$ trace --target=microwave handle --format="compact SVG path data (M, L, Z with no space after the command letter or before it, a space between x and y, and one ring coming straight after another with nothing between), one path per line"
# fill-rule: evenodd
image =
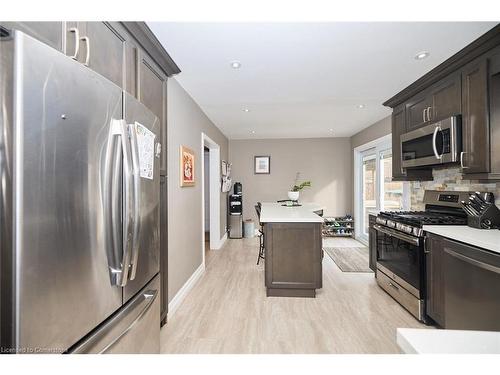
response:
M441 159L442 158L442 154L439 154L437 148L436 142L437 138L437 133L442 130L441 129L440 126L436 126L434 130L432 141L433 150L434 154L437 159Z

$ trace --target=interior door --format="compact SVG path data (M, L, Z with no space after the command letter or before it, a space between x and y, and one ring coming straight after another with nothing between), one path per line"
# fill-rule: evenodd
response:
M38 348L42 351L58 352L66 350L120 307L122 302L122 289L112 285L110 277L109 249L105 234L110 230L105 219L103 184L104 157L111 121L122 117L122 92L118 87L76 61L30 37L16 32L17 60L19 68L15 71L16 93L21 99L16 103L18 119L15 132L16 158L14 175L16 195L15 207L17 227L15 268L19 271L16 277L16 346L27 348Z
M141 289L159 272L160 250L160 201L159 197L160 191L160 156L157 145L160 140L160 121L151 111L129 94L124 92L124 117L131 130L131 142L133 146L133 153L137 156L140 172L137 178L137 187L139 192L136 221L136 233L133 237L135 242L131 264L130 279L124 289L123 298L125 303Z

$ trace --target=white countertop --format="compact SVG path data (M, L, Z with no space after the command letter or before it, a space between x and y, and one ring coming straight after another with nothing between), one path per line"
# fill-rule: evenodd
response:
M431 225L424 225L423 227L424 231L436 234L448 238L468 244L495 252L500 254L500 230L494 229L489 230L472 228L467 226Z
M293 207L281 206L285 203L266 203L262 203L260 222L264 223L269 222L316 222L321 223L324 219L312 211L323 210L325 208L315 203L300 203L302 206Z
M500 332L478 331L435 329L419 329L397 328L397 343L404 353L411 354L500 354Z

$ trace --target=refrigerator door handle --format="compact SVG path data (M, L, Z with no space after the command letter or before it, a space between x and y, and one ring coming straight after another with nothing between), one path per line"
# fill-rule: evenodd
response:
M127 124L124 120L119 120L119 124L118 126L120 134L123 153L124 196L123 245L123 255L121 263L121 270L119 280L119 285L123 287L127 284L130 264L131 260L131 249L133 245L133 232L132 227L134 220L133 216L134 210L134 201L133 197L134 191L134 183L133 168L132 153L129 140L129 132Z
M113 184L116 170L113 166L114 160L118 146L121 143L116 142L118 133L116 133L116 123L118 120L111 120L111 127L107 142L105 160L103 183L103 202L104 224L106 239L106 249L111 285L118 285L118 279L121 272L119 265L119 242L115 235L114 204L116 197L114 194Z
M130 280L134 280L136 275L139 250L140 213L140 174L139 153L136 128L134 124L128 124L131 137L132 160L134 188L134 204L132 240L132 254L130 276L129 275Z

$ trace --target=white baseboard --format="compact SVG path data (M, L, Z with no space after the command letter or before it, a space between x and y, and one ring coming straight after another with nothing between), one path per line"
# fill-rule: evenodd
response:
M227 239L227 231L221 239L220 238L218 249L222 248L222 247L226 241Z
M203 262L194 272L169 303L168 306L168 310L167 319L171 318L174 314L182 302L203 274L205 270Z

